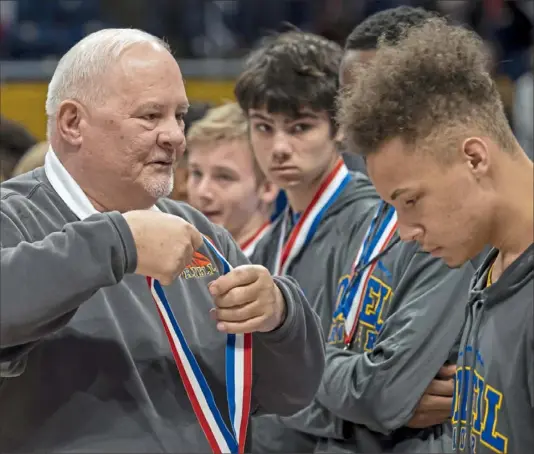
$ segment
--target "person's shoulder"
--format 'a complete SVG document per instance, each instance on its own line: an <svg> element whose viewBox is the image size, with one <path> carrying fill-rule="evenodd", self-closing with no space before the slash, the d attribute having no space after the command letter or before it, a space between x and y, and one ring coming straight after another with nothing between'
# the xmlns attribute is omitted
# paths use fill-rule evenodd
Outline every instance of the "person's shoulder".
<svg viewBox="0 0 534 454"><path fill-rule="evenodd" d="M42 168L38 168L27 173L14 177L1 183L0 188L0 198L3 211L9 207L34 204L37 198L39 198L46 189L46 183L42 176Z"/></svg>
<svg viewBox="0 0 534 454"><path fill-rule="evenodd" d="M347 184L346 188L344 192L344 197L350 199L353 204L365 200L379 203L380 198L374 186L367 175L357 171L351 171L350 173L351 177Z"/></svg>

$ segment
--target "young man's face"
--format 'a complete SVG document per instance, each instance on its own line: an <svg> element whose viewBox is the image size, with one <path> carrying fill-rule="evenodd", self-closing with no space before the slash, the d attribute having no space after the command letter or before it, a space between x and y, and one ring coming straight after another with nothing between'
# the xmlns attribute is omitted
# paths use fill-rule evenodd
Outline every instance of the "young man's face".
<svg viewBox="0 0 534 454"><path fill-rule="evenodd" d="M485 191L477 176L476 160L464 153L457 153L461 156L449 163L442 163L429 153L417 150L413 151L398 138L384 144L367 158L367 168L371 179L381 197L387 202L393 205L397 211L401 238L405 241L415 240L420 244L423 250L443 259L450 267L458 267L478 254L487 242L489 230L489 192Z"/></svg>
<svg viewBox="0 0 534 454"><path fill-rule="evenodd" d="M250 109L248 113L250 121L250 137L253 150L260 168L271 181L283 189L287 190L309 184L322 176L331 164L336 154L336 142L333 136L330 120L326 112L319 112L306 109L301 110L296 118L286 114L270 113L265 109Z"/></svg>
<svg viewBox="0 0 534 454"><path fill-rule="evenodd" d="M274 201L277 192L272 185L264 180L260 182L254 165L253 156L247 140L238 140L201 144L193 144L189 145L188 168L189 173L187 186L188 198L189 203L208 217L211 221L225 227L235 238L256 212Z"/></svg>

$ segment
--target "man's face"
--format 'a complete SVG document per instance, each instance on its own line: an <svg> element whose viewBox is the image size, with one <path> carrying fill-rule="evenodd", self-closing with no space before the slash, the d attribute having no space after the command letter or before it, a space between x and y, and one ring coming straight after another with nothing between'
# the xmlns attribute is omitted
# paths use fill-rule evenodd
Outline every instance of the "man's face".
<svg viewBox="0 0 534 454"><path fill-rule="evenodd" d="M451 267L458 267L478 254L487 242L490 225L485 220L489 219L488 196L474 174L469 159L460 157L448 163L443 163L424 151L412 150L399 139L394 139L384 144L367 158L367 168L371 179L381 197L395 207L398 216L400 237L405 241L415 240L421 245L422 249L442 259Z"/></svg>
<svg viewBox="0 0 534 454"><path fill-rule="evenodd" d="M132 46L123 54L102 83L106 92L105 102L95 106L87 106L87 116L82 131L83 140L82 147L84 168L98 177L102 185L111 186L132 197L155 199L168 196L172 192L175 168L185 148L183 116L189 107L180 70L174 59L165 49L146 44Z"/></svg>
<svg viewBox="0 0 534 454"><path fill-rule="evenodd" d="M250 137L253 150L260 167L264 174L276 185L287 190L309 184L321 177L328 168L334 158L337 148L332 133L330 121L326 112L317 112L307 109L301 110L296 118L285 114L272 114L264 109L250 109L248 113L250 121Z"/></svg>
<svg viewBox="0 0 534 454"><path fill-rule="evenodd" d="M188 200L191 205L199 210L208 217L211 221L225 227L235 238L255 213L262 208L264 203L271 203L274 199L276 192L270 190L270 185L265 182L258 182L258 178L249 144L245 139L202 144L201 143L189 145L188 168L189 175L187 183Z"/></svg>

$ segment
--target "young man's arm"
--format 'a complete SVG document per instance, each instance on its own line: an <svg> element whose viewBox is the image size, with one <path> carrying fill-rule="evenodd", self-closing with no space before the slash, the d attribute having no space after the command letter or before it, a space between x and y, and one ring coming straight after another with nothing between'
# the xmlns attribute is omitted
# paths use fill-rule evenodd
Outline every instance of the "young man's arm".
<svg viewBox="0 0 534 454"><path fill-rule="evenodd" d="M447 360L463 325L469 283L474 270L470 263L459 269L451 270L442 261L420 252L411 255L409 262L404 266L405 270L393 296L398 302L392 302L393 312L385 321L372 350L365 353L357 353L331 346L327 346L327 363L324 376L317 397L318 401L335 415L350 422L367 426L371 430L387 434L394 430L407 425L412 417L421 397L442 366Z"/></svg>

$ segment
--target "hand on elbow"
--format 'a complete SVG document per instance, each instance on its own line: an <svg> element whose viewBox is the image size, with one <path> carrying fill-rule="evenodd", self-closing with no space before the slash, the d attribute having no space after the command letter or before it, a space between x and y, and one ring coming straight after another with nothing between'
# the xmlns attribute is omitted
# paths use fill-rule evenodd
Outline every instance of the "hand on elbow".
<svg viewBox="0 0 534 454"><path fill-rule="evenodd" d="M455 366L448 366L440 369L439 377L432 381L425 391L419 402L411 419L406 425L411 428L425 428L444 423L451 417L454 388L454 381L452 377L454 373Z"/></svg>

